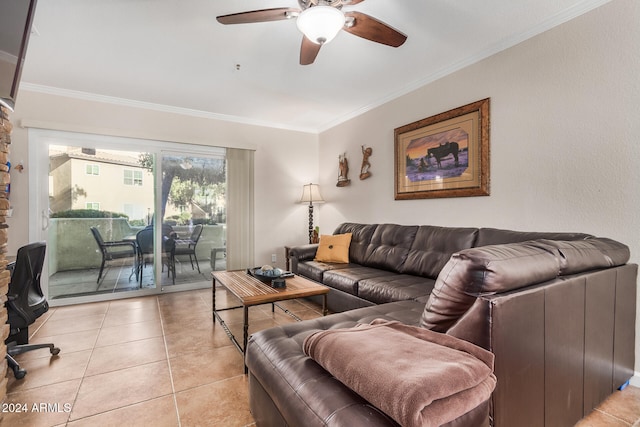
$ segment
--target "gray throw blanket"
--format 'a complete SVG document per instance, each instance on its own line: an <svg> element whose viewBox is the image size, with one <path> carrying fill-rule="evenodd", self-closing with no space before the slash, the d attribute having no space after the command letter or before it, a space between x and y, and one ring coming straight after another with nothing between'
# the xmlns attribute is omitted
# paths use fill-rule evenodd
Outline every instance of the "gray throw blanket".
<svg viewBox="0 0 640 427"><path fill-rule="evenodd" d="M308 336L303 343L304 352L312 358L337 379L403 426L438 426L453 420L473 409L488 399L497 384L493 371L493 354L464 340L418 327L405 325L399 322L378 319L369 324L358 325L352 328L320 331Z"/></svg>

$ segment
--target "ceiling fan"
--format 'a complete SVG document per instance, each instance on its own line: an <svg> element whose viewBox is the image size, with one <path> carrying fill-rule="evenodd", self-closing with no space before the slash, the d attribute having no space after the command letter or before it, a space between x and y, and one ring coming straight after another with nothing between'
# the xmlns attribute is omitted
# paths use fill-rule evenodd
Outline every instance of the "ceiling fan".
<svg viewBox="0 0 640 427"><path fill-rule="evenodd" d="M314 62L322 45L332 40L341 29L365 39L394 47L400 47L408 37L384 23L364 13L353 11L342 11L342 7L355 5L365 0L298 0L300 8L283 7L250 11L218 16L217 21L223 24L238 24L295 19L299 30L303 33L303 37L300 55L300 65L308 65Z"/></svg>

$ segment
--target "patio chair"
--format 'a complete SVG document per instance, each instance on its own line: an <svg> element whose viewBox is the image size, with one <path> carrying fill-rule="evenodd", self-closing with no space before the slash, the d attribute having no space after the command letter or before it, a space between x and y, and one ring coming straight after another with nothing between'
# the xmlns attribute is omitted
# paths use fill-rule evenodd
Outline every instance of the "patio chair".
<svg viewBox="0 0 640 427"><path fill-rule="evenodd" d="M194 227L189 239L180 239L176 240L175 255L188 255L190 260L191 265L193 271L194 267L193 260L195 259L197 269L199 274L200 272L201 274L198 261L196 254L196 247L202 233L203 227L200 223Z"/></svg>
<svg viewBox="0 0 640 427"><path fill-rule="evenodd" d="M154 231L153 227L148 227L137 232L136 239L138 250L138 264L140 287L142 287L142 282L143 270L148 260L153 261L154 253L154 246L153 242L154 238ZM172 277L172 283L175 284L175 235L173 232L165 237L163 234L162 255L162 271L164 271L164 265L166 264L168 268L168 277Z"/></svg>
<svg viewBox="0 0 640 427"><path fill-rule="evenodd" d="M131 241L111 241L105 242L100 233L96 227L90 227L92 233L101 252L102 258L99 274L97 279L97 283L100 283L102 276L105 264L108 261L112 261L117 259L132 258L135 260L137 255L135 242ZM136 281L137 279L137 267L134 267L136 275Z"/></svg>

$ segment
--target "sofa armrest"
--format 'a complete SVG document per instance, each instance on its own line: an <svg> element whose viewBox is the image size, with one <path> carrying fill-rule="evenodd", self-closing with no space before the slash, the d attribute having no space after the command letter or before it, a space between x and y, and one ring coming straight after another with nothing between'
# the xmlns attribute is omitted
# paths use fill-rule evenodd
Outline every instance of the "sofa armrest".
<svg viewBox="0 0 640 427"><path fill-rule="evenodd" d="M291 247L289 251L290 268L293 273L297 273L298 269L298 261L308 261L314 259L318 248L318 244L307 244L302 246Z"/></svg>
<svg viewBox="0 0 640 427"><path fill-rule="evenodd" d="M295 246L289 249L289 259L292 261L310 261L316 257L316 253L318 250L318 244L316 243L305 245Z"/></svg>
<svg viewBox="0 0 640 427"><path fill-rule="evenodd" d="M295 259L299 261L312 260L315 256L318 248L318 244L307 244L305 245L298 246L290 248L289 255L290 259Z"/></svg>
<svg viewBox="0 0 640 427"><path fill-rule="evenodd" d="M616 267L589 271L579 274L564 276L522 289L480 296L471 309L446 333L472 342L493 352L495 356L495 372L498 382L492 398L493 423L495 427L530 425L573 425L634 375L637 264L627 264Z"/></svg>

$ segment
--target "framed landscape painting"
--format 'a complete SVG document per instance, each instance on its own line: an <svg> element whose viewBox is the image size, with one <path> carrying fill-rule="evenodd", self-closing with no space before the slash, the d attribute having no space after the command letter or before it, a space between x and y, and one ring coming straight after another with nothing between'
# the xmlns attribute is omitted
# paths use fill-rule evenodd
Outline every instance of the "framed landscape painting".
<svg viewBox="0 0 640 427"><path fill-rule="evenodd" d="M488 98L394 129L395 147L395 200L412 199L477 196L489 196L489 111L490 99Z"/></svg>

